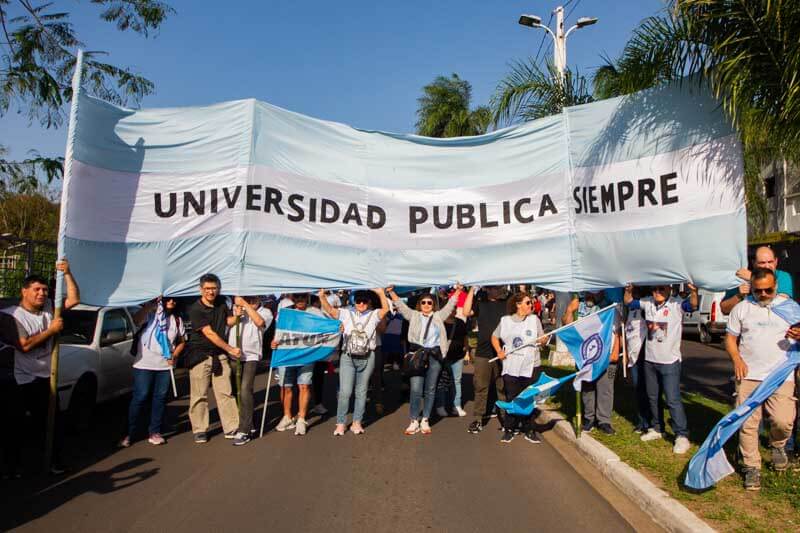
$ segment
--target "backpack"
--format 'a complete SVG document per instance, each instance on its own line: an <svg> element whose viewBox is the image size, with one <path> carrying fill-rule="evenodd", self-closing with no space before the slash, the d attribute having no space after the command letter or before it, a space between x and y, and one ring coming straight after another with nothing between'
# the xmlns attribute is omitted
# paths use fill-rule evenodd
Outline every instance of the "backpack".
<svg viewBox="0 0 800 533"><path fill-rule="evenodd" d="M376 331L372 331L372 335L368 335L364 329L365 325L369 322L372 314L367 315L367 319L362 323L357 321L355 313L350 312L350 317L353 324L353 329L347 337L345 346L345 350L352 358L368 358L370 351L370 342Z"/></svg>

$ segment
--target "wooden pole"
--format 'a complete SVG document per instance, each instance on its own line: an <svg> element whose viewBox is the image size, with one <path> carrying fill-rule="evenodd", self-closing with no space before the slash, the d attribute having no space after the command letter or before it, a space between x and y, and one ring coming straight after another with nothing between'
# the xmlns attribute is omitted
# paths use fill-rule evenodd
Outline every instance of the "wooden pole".
<svg viewBox="0 0 800 533"><path fill-rule="evenodd" d="M241 405L242 370L242 355L240 351L239 357L236 362L236 370L237 406ZM241 317L237 317L236 326L236 347L241 350Z"/></svg>
<svg viewBox="0 0 800 533"><path fill-rule="evenodd" d="M72 80L72 101L71 101L64 162L57 248L57 259L64 259L65 222L68 202L76 122L78 113L78 103L81 86L83 51L79 49L76 56L75 69ZM50 471L52 464L55 435L55 422L58 406L59 336L55 335L53 339L50 362L50 387L43 464L45 473ZM61 318L63 302L63 273L57 270L56 277L54 320Z"/></svg>

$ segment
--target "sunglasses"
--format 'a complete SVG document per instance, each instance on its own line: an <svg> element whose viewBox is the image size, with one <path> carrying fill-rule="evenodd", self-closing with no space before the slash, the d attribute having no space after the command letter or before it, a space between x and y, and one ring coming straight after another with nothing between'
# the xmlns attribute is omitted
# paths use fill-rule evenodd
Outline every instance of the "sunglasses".
<svg viewBox="0 0 800 533"><path fill-rule="evenodd" d="M430 300L420 301L420 305L433 305L433 301Z"/></svg>
<svg viewBox="0 0 800 533"><path fill-rule="evenodd" d="M761 294L772 294L775 290L774 286L773 288L764 288L762 289L758 288L754 288L752 289L754 293Z"/></svg>
<svg viewBox="0 0 800 533"><path fill-rule="evenodd" d="M369 303L369 301L368 299L364 299L358 298L360 299L356 299L355 302L357 304L365 304Z"/></svg>
<svg viewBox="0 0 800 533"><path fill-rule="evenodd" d="M523 305L529 306L533 305L532 301L528 300L529 301L524 301L520 303Z"/></svg>
<svg viewBox="0 0 800 533"><path fill-rule="evenodd" d="M655 287L653 290L653 292L669 292L671 288L667 287Z"/></svg>

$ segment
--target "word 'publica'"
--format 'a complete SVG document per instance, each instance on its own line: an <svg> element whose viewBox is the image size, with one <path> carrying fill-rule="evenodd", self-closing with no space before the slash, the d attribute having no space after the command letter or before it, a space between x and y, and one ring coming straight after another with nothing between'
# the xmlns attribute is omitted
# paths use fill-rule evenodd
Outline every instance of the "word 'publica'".
<svg viewBox="0 0 800 533"><path fill-rule="evenodd" d="M501 219L493 218L489 212L486 203L472 204L461 204L429 207L409 205L409 229L412 234L417 233L418 228L429 221L438 229L448 229L454 225L458 229L468 229L476 227L485 228L498 227L502 221L503 225L512 224L512 218L520 223L526 224L534 221L534 215L529 208L533 202L533 198L521 198L515 202L507 201L502 201ZM544 216L548 213L557 214L557 209L549 194L544 194L539 202L538 217Z"/></svg>
<svg viewBox="0 0 800 533"><path fill-rule="evenodd" d="M626 201L639 207L675 204L679 201L677 193L678 186L676 172L660 175L658 180L650 178L642 179L635 181L620 181L598 186L575 187L573 191L573 197L578 206L574 209L576 214L588 214L624 211L626 207Z"/></svg>
<svg viewBox="0 0 800 533"><path fill-rule="evenodd" d="M165 203L162 193L154 193L154 205L156 216L163 218L168 218L176 215L182 199L182 214L184 218L191 216L217 213L221 204L231 210L243 201L245 210L272 213L285 217L292 222L300 222L305 220L309 222L354 224L360 226L365 225L371 229L380 229L387 222L384 208L368 204L363 212L358 203L340 204L330 199L309 197L307 198L300 194L288 194L285 198L283 192L275 188L258 185L234 186L218 189L202 190L195 192L184 191L181 196L174 192L169 192Z"/></svg>

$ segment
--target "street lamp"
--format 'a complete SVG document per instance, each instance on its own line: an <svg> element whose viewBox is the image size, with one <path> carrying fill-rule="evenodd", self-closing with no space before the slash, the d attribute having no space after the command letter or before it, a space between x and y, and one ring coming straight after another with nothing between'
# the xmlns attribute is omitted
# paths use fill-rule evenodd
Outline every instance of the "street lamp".
<svg viewBox="0 0 800 533"><path fill-rule="evenodd" d="M523 26L535 28L541 28L545 30L550 34L554 41L554 63L561 79L563 81L566 68L566 39L569 34L576 29L592 25L598 22L597 17L582 17L578 19L575 25L564 32L564 11L563 6L558 6L554 12L556 16L556 31L555 33L548 27L542 24L542 18L537 16L528 14L524 14L520 16L518 23Z"/></svg>

